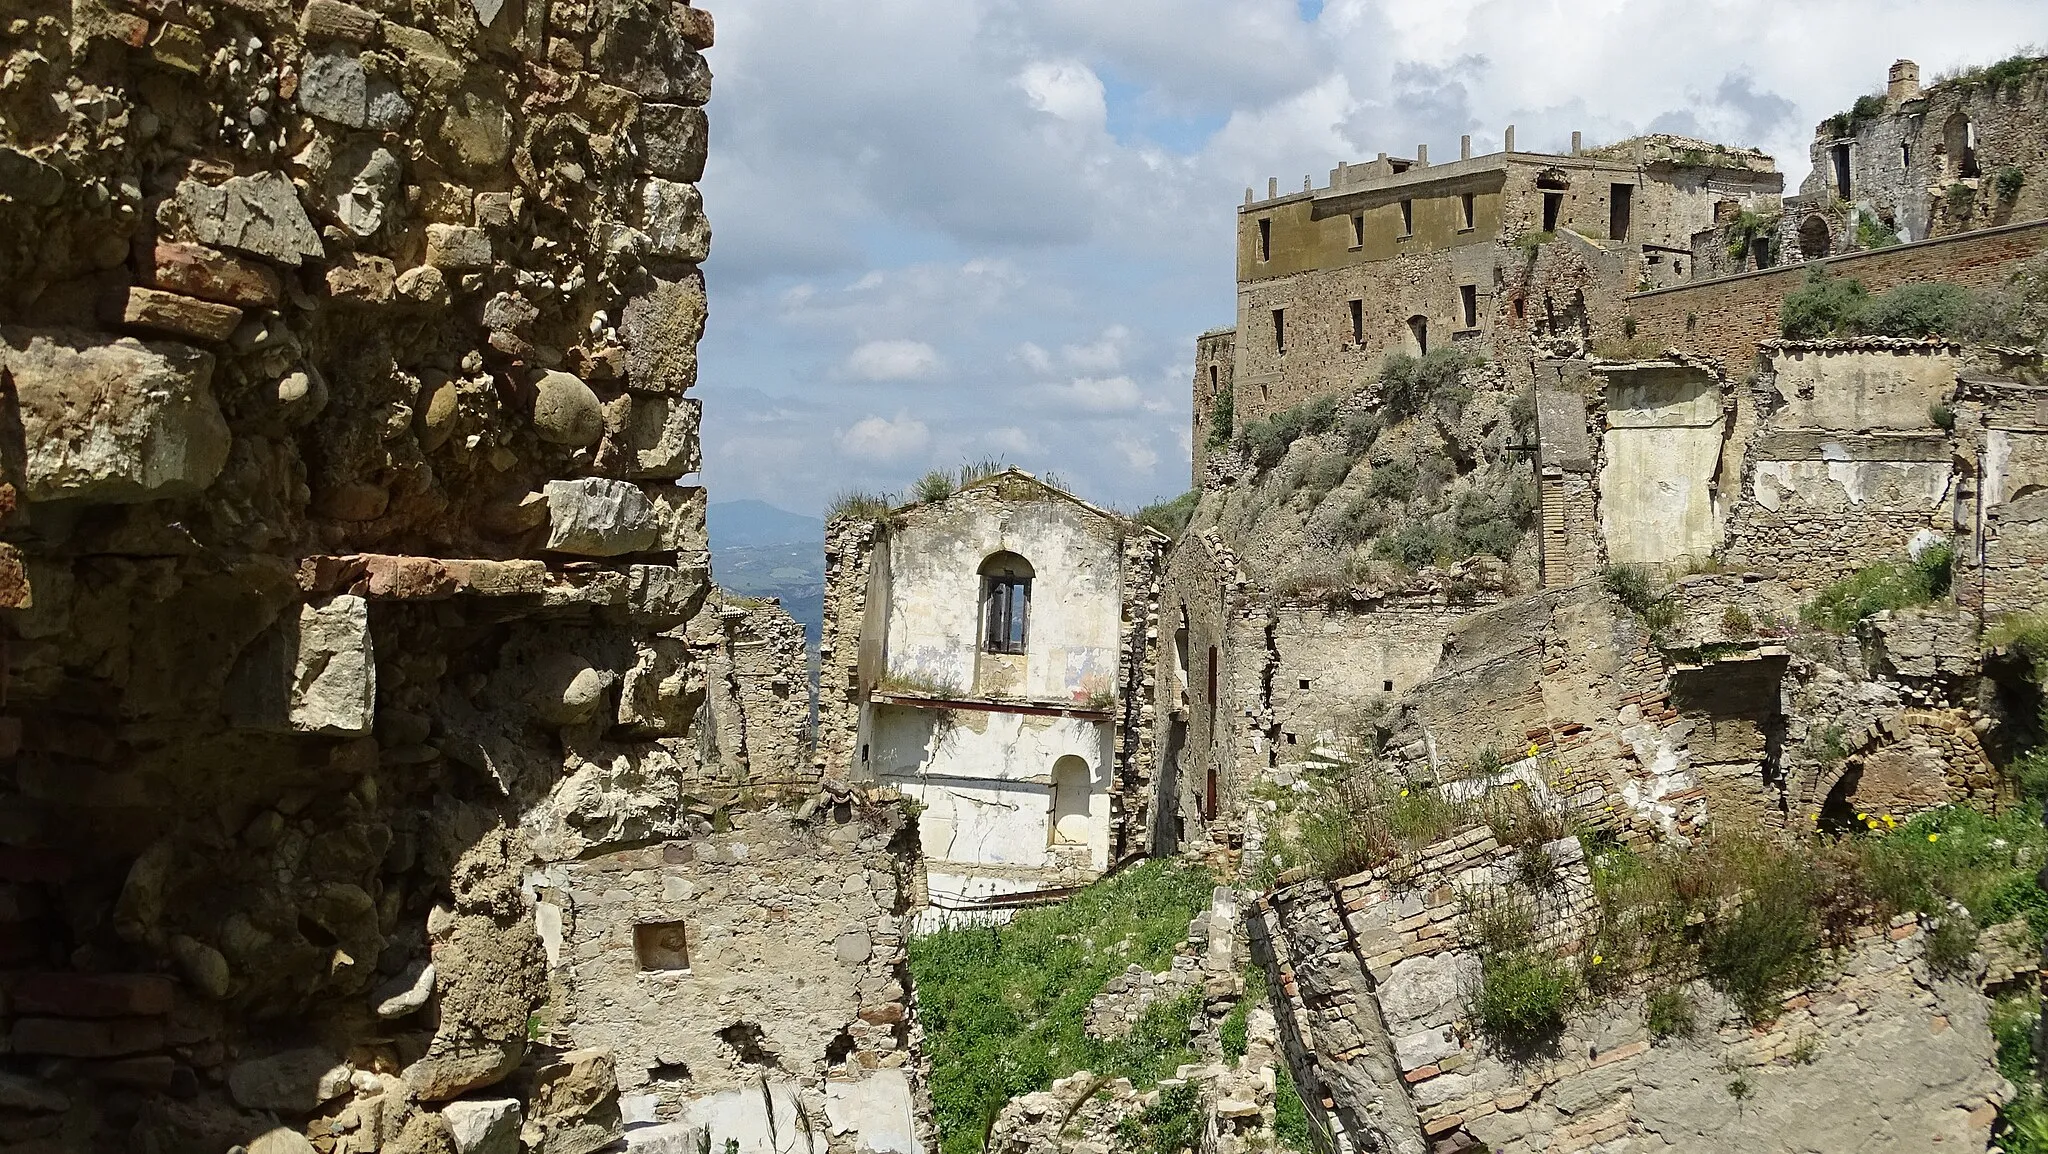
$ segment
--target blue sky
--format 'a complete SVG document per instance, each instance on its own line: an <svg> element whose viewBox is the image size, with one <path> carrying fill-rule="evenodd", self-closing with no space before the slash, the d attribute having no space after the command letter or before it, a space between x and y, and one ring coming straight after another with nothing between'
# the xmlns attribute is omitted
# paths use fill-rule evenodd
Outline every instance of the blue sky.
<svg viewBox="0 0 2048 1154"><path fill-rule="evenodd" d="M992 456L1063 477L1085 497L1130 508L1186 488L1192 340L1201 330L1232 322L1231 231L1244 189L1277 175L1284 189L1376 152L1454 154L1461 132L1490 149L1512 122L1521 148L1558 149L1576 128L1593 144L1656 127L1766 148L1797 187L1814 123L1882 85L1891 60L1911 55L1927 75L2048 41L2048 4L2027 0L1940 4L1873 0L847 0L735 0L717 7L711 160L702 185L715 236L706 272L712 303L697 392L705 401L705 478L714 501L751 497L810 514L846 488L898 490L926 469Z"/></svg>

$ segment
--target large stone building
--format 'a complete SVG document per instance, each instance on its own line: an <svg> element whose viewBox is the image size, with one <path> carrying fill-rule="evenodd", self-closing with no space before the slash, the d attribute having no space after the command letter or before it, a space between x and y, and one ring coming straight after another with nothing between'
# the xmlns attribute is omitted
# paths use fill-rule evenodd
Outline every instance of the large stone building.
<svg viewBox="0 0 2048 1154"><path fill-rule="evenodd" d="M1589 299L1687 278L1695 232L1712 224L1725 205L1774 207L1783 183L1769 156L1750 150L1667 136L1638 138L1557 155L1516 151L1511 129L1503 152L1473 156L1468 136L1459 160L1431 165L1423 148L1413 160L1383 155L1368 163L1338 165L1324 187L1252 199L1237 210L1237 320L1234 330L1203 335L1193 389L1196 452L1211 438L1219 393L1230 388L1237 422L1249 421L1370 379L1386 352L1416 354L1454 344L1506 363L1526 362L1532 342L1587 340ZM1560 241L1574 251L1542 261L1543 250Z"/></svg>
<svg viewBox="0 0 2048 1154"><path fill-rule="evenodd" d="M922 804L919 827L931 900L942 907L967 899L1086 881L1143 844L1133 837L1143 820L1143 781L1150 778L1150 674L1158 564L1164 537L1011 469L967 486L949 497L899 510L880 522L839 522L829 543L824 703L819 754L828 773L893 787Z"/></svg>

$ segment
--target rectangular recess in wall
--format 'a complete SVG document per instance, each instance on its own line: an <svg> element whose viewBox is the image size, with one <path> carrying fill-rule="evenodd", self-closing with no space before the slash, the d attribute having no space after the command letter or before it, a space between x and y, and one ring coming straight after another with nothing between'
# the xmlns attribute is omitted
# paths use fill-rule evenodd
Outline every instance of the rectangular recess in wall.
<svg viewBox="0 0 2048 1154"><path fill-rule="evenodd" d="M1363 346L1363 324L1362 299L1352 299L1348 303L1351 337L1352 343Z"/></svg>
<svg viewBox="0 0 2048 1154"><path fill-rule="evenodd" d="M1475 226L1475 195L1471 193L1465 193L1460 196L1461 218L1461 230L1472 230Z"/></svg>
<svg viewBox="0 0 2048 1154"><path fill-rule="evenodd" d="M1286 352L1285 318L1285 309L1276 308L1272 310L1274 348L1276 352Z"/></svg>
<svg viewBox="0 0 2048 1154"><path fill-rule="evenodd" d="M1408 237L1413 235L1413 200L1404 198L1400 203L1402 222L1401 236Z"/></svg>
<svg viewBox="0 0 2048 1154"><path fill-rule="evenodd" d="M1364 237L1364 213L1354 213L1351 217L1352 234L1351 249L1362 249Z"/></svg>
<svg viewBox="0 0 2048 1154"><path fill-rule="evenodd" d="M1610 219L1609 236L1612 240L1623 241L1627 239L1631 225L1633 184L1611 184L1610 189Z"/></svg>
<svg viewBox="0 0 2048 1154"><path fill-rule="evenodd" d="M634 945L639 968L644 971L688 971L690 967L686 923L676 922L641 923L634 925Z"/></svg>
<svg viewBox="0 0 2048 1154"><path fill-rule="evenodd" d="M1478 328L1477 286L1473 284L1459 286L1460 295L1462 327L1466 329Z"/></svg>
<svg viewBox="0 0 2048 1154"><path fill-rule="evenodd" d="M1271 252L1271 218L1261 218L1258 222L1258 261L1265 262L1270 260Z"/></svg>

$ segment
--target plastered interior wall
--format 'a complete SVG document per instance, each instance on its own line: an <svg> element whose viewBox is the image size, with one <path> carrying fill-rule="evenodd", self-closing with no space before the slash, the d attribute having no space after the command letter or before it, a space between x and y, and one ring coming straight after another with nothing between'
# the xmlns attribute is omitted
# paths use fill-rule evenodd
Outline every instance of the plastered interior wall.
<svg viewBox="0 0 2048 1154"><path fill-rule="evenodd" d="M1709 556L1721 541L1721 511L1713 486L1719 468L1726 429L1721 382L1699 369L1669 365L1643 368L1605 367L1596 374L1605 381L1606 429L1602 437L1602 464L1598 474L1600 519L1609 557L1613 562L1668 564Z"/></svg>
<svg viewBox="0 0 2048 1154"><path fill-rule="evenodd" d="M1108 721L967 708L943 709L876 704L870 710L871 771L879 782L896 788L926 807L918 822L924 856L936 868L944 862L956 872L975 872L964 867L1012 867L1031 871L1054 870L1076 856L1095 873L1108 867L1110 850L1110 798L1113 728ZM1084 847L1055 847L1052 835L1056 764L1065 757L1079 758L1087 765L1087 838Z"/></svg>
<svg viewBox="0 0 2048 1154"><path fill-rule="evenodd" d="M1412 606L1383 605L1363 612L1317 606L1278 606L1273 613L1272 643L1274 656L1270 695L1280 757L1289 759L1307 754L1316 743L1356 725L1362 713L1426 680L1436 669L1450 625L1469 610L1424 603Z"/></svg>

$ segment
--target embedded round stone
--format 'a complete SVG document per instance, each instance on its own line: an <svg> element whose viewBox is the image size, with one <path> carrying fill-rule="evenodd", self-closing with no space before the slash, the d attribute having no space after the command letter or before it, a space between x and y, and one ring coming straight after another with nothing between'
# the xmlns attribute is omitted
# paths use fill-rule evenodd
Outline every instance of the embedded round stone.
<svg viewBox="0 0 2048 1154"><path fill-rule="evenodd" d="M595 393L578 377L562 371L548 371L537 382L533 418L536 431L544 439L555 443L579 447L595 444L604 433L601 404Z"/></svg>

